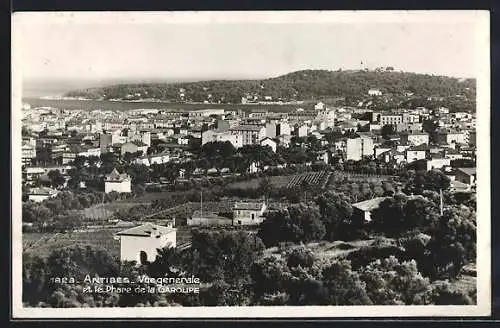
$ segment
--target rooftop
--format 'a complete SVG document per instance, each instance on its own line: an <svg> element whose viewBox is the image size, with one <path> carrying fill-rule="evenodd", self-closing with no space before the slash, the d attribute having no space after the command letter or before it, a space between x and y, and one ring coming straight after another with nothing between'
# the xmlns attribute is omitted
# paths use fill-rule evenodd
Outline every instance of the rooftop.
<svg viewBox="0 0 500 328"><path fill-rule="evenodd" d="M200 210L197 210L193 212L192 217L194 218L213 219L220 219L222 218L227 219L227 218L220 216L216 213L207 211L202 213Z"/></svg>
<svg viewBox="0 0 500 328"><path fill-rule="evenodd" d="M232 131L259 131L264 127L257 125L240 125L229 129Z"/></svg>
<svg viewBox="0 0 500 328"><path fill-rule="evenodd" d="M129 175L125 173L121 174L118 172L116 168L114 168L111 173L106 176L106 181L111 181L115 182L127 180L130 180L130 176Z"/></svg>
<svg viewBox="0 0 500 328"><path fill-rule="evenodd" d="M409 151L428 151L429 149L429 148L426 144L422 144L420 145L414 146L407 149Z"/></svg>
<svg viewBox="0 0 500 328"><path fill-rule="evenodd" d="M388 198L389 197L376 197L371 199L353 204L352 203L352 207L354 207L363 211L371 211L378 208L381 202Z"/></svg>
<svg viewBox="0 0 500 328"><path fill-rule="evenodd" d="M265 204L264 203L254 202L236 202L234 205L234 209L237 210L261 210Z"/></svg>
<svg viewBox="0 0 500 328"><path fill-rule="evenodd" d="M125 235L126 236L131 236L150 237L154 236L158 238L163 235L170 233L176 230L174 228L157 225L150 223L145 223L145 224L128 229L118 232L117 235L121 236Z"/></svg>
<svg viewBox="0 0 500 328"><path fill-rule="evenodd" d="M45 195L49 196L54 195L58 193L58 191L54 189L46 187L41 187L37 188L34 188L30 189L29 194L30 195Z"/></svg>
<svg viewBox="0 0 500 328"><path fill-rule="evenodd" d="M474 168L458 168L457 170L462 172L468 175L475 175L476 173L476 167L472 167Z"/></svg>

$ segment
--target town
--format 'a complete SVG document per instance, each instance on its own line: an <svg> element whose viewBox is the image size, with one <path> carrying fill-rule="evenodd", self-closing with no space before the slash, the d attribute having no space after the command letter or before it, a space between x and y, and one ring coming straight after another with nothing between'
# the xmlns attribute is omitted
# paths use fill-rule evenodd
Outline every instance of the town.
<svg viewBox="0 0 500 328"><path fill-rule="evenodd" d="M315 254L335 253L337 257L350 259L372 248L387 250L395 247L394 240L422 238L417 235L407 236L410 231L440 235L431 227L424 227L429 217L452 215L464 204L475 212L476 170L476 113L442 106L374 109L370 105L391 96L379 89L371 88L358 100L359 106L331 104L320 100L297 103L292 111L273 111L264 106L274 98L264 97L265 103L249 105L245 96L237 109L212 108L207 102L194 109L81 110L24 105L22 115L23 248L26 253L49 254L61 247L78 244L98 247L126 262L154 266L171 248L178 252L205 248L209 241L207 233L234 233L241 238L259 238L266 251L299 252L288 243L306 244ZM427 270L437 277L456 277L466 270L473 276L474 268L471 255L466 258L435 259L430 269L420 262L418 269ZM197 271L204 281L214 281L213 272ZM267 293L257 304L267 304ZM218 244L231 238L223 234ZM405 209L397 213L398 203ZM246 263L246 270L256 263ZM235 258L237 253L226 249ZM363 261L372 260L368 254Z"/></svg>

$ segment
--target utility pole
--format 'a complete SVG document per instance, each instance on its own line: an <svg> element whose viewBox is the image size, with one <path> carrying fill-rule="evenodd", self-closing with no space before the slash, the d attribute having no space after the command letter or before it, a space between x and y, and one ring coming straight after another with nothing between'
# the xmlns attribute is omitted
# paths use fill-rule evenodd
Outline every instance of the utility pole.
<svg viewBox="0 0 500 328"><path fill-rule="evenodd" d="M443 213L443 198L442 189L440 189L440 214L442 217Z"/></svg>
<svg viewBox="0 0 500 328"><path fill-rule="evenodd" d="M105 218L104 203L105 193L103 193L101 203L100 209L101 215L101 219L103 227L104 227L106 223L105 220L104 216Z"/></svg>
<svg viewBox="0 0 500 328"><path fill-rule="evenodd" d="M200 195L200 209L201 217L203 220L203 191L201 188Z"/></svg>

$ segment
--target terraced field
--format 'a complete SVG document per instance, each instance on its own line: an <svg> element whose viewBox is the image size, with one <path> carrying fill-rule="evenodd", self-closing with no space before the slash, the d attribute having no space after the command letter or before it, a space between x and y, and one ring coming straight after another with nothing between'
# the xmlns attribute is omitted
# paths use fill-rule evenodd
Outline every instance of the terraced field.
<svg viewBox="0 0 500 328"><path fill-rule="evenodd" d="M321 171L317 172L311 172L299 174L282 176L272 176L268 178L273 188L284 188L282 187L290 188L299 186L305 181L311 186L318 186L322 188L325 187L327 181L330 174L325 171ZM235 182L228 185L228 188L233 189L257 189L264 178L256 178L250 180Z"/></svg>
<svg viewBox="0 0 500 328"><path fill-rule="evenodd" d="M291 188L295 187L300 186L304 183L306 183L310 186L315 186L324 187L324 184L327 179L329 175L328 172L324 171L319 171L321 172L313 172L297 175L292 176L290 180L287 185L287 188Z"/></svg>
<svg viewBox="0 0 500 328"><path fill-rule="evenodd" d="M139 204L135 202L131 202L127 201L101 204L97 204L93 206L84 209L78 212L86 218L95 221L104 220L108 219L112 217L113 213L119 209L128 209ZM145 202L140 204L147 205L149 203Z"/></svg>

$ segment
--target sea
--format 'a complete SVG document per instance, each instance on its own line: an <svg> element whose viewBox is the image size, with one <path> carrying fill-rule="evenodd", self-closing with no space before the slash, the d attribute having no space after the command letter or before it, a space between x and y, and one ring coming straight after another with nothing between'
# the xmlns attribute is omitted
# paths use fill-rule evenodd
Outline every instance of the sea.
<svg viewBox="0 0 500 328"><path fill-rule="evenodd" d="M70 110L103 110L122 111L144 109L164 109L184 111L203 109L211 109L242 110L246 112L250 112L256 109L266 109L271 112L286 112L293 111L304 106L285 104L282 105L272 104L201 104L183 103L151 102L146 101L142 102L112 101L89 100L69 99L50 99L30 97L23 97L22 102L30 105L32 109L40 107L49 107Z"/></svg>
<svg viewBox="0 0 500 328"><path fill-rule="evenodd" d="M87 82L87 83L67 81L48 82L34 82L23 85L23 95L22 99L23 103L29 104L31 108L48 107L70 110L103 110L122 111L142 109L164 109L186 111L200 109L215 109L242 110L246 112L250 112L255 109L266 109L273 112L287 112L292 111L305 106L294 104L212 104L190 103L178 103L154 101L109 101L93 100L71 99L58 99L58 97L62 97L66 92L77 89L102 86L111 84L104 82L97 83Z"/></svg>

